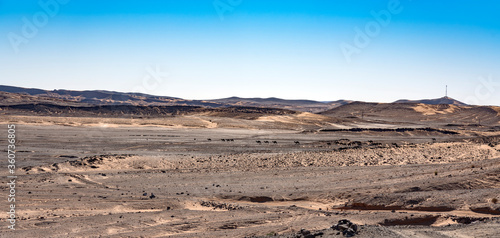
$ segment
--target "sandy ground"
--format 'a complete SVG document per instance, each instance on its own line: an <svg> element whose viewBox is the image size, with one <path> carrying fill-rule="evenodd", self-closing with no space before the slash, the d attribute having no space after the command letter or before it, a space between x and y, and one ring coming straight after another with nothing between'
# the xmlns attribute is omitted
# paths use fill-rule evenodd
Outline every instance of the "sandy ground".
<svg viewBox="0 0 500 238"><path fill-rule="evenodd" d="M198 117L187 117L179 124L144 124L88 119L53 123L57 119L46 118L46 122L26 117L18 120L17 167L18 183L16 204L18 219L16 231L8 231L6 217L1 217L0 237L264 237L269 236L294 237L302 229L324 232L321 237L342 237L338 232L329 228L341 219L349 219L361 227L356 237L500 237L500 203L496 202L500 197L500 147L497 142L474 140L478 133L465 131L457 135L448 135L435 132L341 132L319 133L306 126L298 127L291 118L279 118L284 128L287 123L294 124L293 128L280 129L263 123L274 123L278 118L269 117L249 122L246 128L237 121ZM305 120L314 120L314 116L304 114ZM2 199L0 207L8 207L6 200ZM6 177L6 170L1 170L0 176ZM7 185L3 183L2 190L7 192Z"/></svg>

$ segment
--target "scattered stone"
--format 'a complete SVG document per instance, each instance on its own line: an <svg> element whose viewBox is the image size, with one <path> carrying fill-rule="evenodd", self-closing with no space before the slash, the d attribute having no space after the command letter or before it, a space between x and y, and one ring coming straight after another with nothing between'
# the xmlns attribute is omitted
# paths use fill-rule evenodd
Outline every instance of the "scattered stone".
<svg viewBox="0 0 500 238"><path fill-rule="evenodd" d="M212 207L213 209L217 209L230 210L228 211L235 210L243 209L240 206L226 203L219 203L211 201L202 201L201 200L200 205L206 207Z"/></svg>
<svg viewBox="0 0 500 238"><path fill-rule="evenodd" d="M311 232L305 229L301 229L300 232L302 235L307 235L311 234Z"/></svg>
<svg viewBox="0 0 500 238"><path fill-rule="evenodd" d="M343 220L339 220L338 224L335 225L330 228L340 231L346 237L351 237L357 234L358 233L358 229L357 225L346 219L341 219Z"/></svg>

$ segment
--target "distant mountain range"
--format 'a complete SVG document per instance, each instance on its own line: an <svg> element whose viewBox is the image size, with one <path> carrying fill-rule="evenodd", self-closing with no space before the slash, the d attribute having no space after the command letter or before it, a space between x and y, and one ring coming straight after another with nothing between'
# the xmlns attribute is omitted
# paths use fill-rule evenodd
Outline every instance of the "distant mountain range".
<svg viewBox="0 0 500 238"><path fill-rule="evenodd" d="M225 105L219 103L200 100L187 100L179 98L163 96L157 96L139 93L129 93L100 90L88 90L84 91L68 90L46 90L31 88L26 88L0 85L0 92L5 92L33 96L43 100L56 99L58 103L65 102L76 103L74 102L90 105L123 105L146 106L191 106L214 107L220 107ZM22 101L10 102L11 103L22 103ZM36 98L31 98L32 100L36 100Z"/></svg>
<svg viewBox="0 0 500 238"><path fill-rule="evenodd" d="M344 105L354 103L354 101L342 100L324 102L309 100L289 100L277 98L247 98L233 97L220 99L206 100L190 100L179 98L164 96L157 96L139 93L129 93L99 90L75 91L77 90L47 90L32 88L26 88L0 85L0 105L7 105L28 104L39 103L47 103L59 105L87 105L91 106L102 105L120 105L143 106L195 106L212 108L227 107L254 107L275 108L314 113L325 112ZM466 106L466 104L448 97L442 97L444 98L419 100L399 100L393 103L399 104L404 103L418 104L418 103L431 105L448 104L460 106Z"/></svg>
<svg viewBox="0 0 500 238"><path fill-rule="evenodd" d="M145 106L196 106L214 108L235 106L240 107L256 107L275 108L314 113L331 109L352 102L347 100L341 100L329 102L323 102L308 100L288 100L276 98L241 98L237 97L209 100L190 100L179 98L164 96L157 96L139 93L129 93L99 90L75 91L77 90L45 90L33 88L26 88L0 85L0 92L6 92L0 94L0 104L9 105L31 103L53 103L58 105L79 103L82 105L122 105ZM12 93L9 95L4 93Z"/></svg>
<svg viewBox="0 0 500 238"><path fill-rule="evenodd" d="M442 128L467 128L487 125L495 130L500 127L500 107L494 106L478 106L468 105L448 97L434 99L414 100L401 100L391 103L376 103L342 100L326 102L307 100L290 100L275 98L242 98L236 97L208 100L188 100L180 98L134 93L127 93L97 90L82 91L64 90L46 90L6 86L0 86L0 115L76 116L83 117L121 117L140 118L180 116L184 115L221 117L239 119L255 120L259 119L284 121L288 123L309 123L325 125L340 124L354 127L375 126L379 124L392 125L432 126ZM300 112L308 112L317 114L304 114ZM275 117L265 118L271 115Z"/></svg>
<svg viewBox="0 0 500 238"><path fill-rule="evenodd" d="M331 109L333 108L351 103L353 101L345 100L340 100L328 102L322 102L310 100L290 100L275 98L274 97L268 98L249 98L229 97L231 98L217 99L211 100L209 101L220 103L226 105L236 106L259 107L263 107L278 108L298 111L315 113Z"/></svg>

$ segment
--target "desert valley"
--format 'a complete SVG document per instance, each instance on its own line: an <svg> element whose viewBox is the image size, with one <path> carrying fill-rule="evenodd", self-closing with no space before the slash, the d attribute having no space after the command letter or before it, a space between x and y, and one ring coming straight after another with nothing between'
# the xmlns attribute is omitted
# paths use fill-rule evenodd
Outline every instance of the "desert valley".
<svg viewBox="0 0 500 238"><path fill-rule="evenodd" d="M417 101L402 100L391 103L373 103L344 100L325 102L271 98L231 98L211 100L192 100L135 93L96 91L45 90L0 86L0 114L3 138L7 138L7 124L16 125L16 231L10 231L5 224L1 228L0 237L94 237L340 237L350 235L334 226L345 218L358 226L354 237L500 237L500 107L468 105L448 97ZM2 191L8 191L8 183L2 183ZM7 169L0 171L2 177L8 176ZM1 207L8 207L6 199L2 199ZM7 224L7 217L2 215L0 222Z"/></svg>

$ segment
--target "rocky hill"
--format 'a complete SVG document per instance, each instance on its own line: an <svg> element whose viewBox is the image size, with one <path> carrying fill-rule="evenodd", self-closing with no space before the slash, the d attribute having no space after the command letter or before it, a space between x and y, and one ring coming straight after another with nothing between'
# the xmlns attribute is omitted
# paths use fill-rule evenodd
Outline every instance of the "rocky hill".
<svg viewBox="0 0 500 238"><path fill-rule="evenodd" d="M432 105L447 104L462 106L466 106L467 104L446 96L441 98L433 99L413 100L408 100L404 99L393 102L395 103L419 103Z"/></svg>

